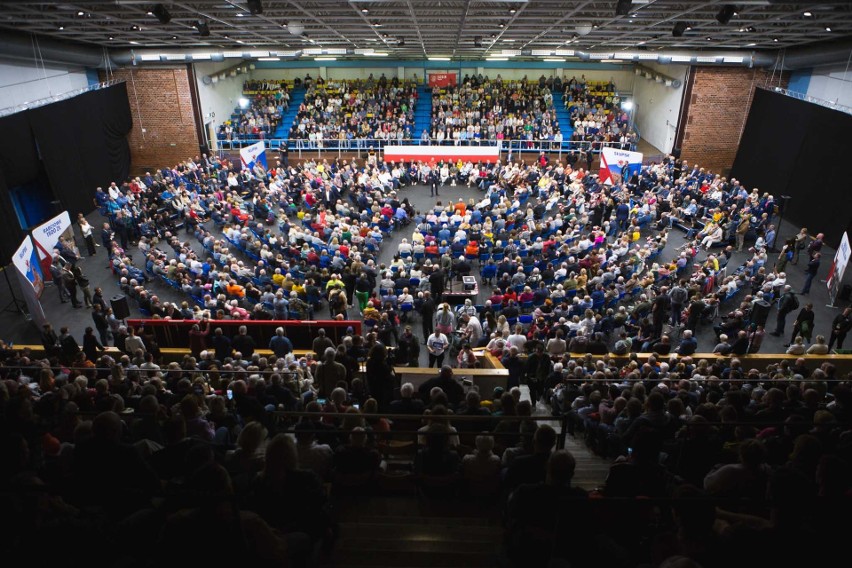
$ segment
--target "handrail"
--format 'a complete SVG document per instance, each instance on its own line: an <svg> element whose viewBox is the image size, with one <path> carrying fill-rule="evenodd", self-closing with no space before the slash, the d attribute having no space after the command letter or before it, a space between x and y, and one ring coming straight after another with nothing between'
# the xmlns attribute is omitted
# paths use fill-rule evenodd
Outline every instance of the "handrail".
<svg viewBox="0 0 852 568"><path fill-rule="evenodd" d="M434 138L402 139L361 138L351 139L326 138L318 140L273 138L247 138L230 140L215 139L219 151L240 149L261 142L265 142L268 150L274 151L286 146L289 151L297 151L300 158L303 152L308 153L327 154L348 152L357 152L359 159L362 154L382 150L386 145L454 147L499 147L501 151L512 153L538 153L542 151L560 154L580 150L587 150L597 155L602 147L613 147L622 148L622 142L584 141L565 140L561 142L549 140L501 139L481 139L473 141L459 141ZM635 144L631 144L630 150L635 150Z"/></svg>
<svg viewBox="0 0 852 568"><path fill-rule="evenodd" d="M43 98L0 109L0 117L6 116L30 109L35 108L74 97L89 92L112 86L126 81L122 79L110 79L110 80L88 85L88 86Z"/></svg>

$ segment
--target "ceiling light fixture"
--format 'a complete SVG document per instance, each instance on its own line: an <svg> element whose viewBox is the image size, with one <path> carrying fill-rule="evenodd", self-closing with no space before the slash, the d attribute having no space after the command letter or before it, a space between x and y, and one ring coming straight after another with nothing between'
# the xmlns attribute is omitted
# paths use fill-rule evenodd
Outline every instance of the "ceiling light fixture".
<svg viewBox="0 0 852 568"><path fill-rule="evenodd" d="M756 43L750 43L746 44L746 47L753 47L757 45Z"/></svg>
<svg viewBox="0 0 852 568"><path fill-rule="evenodd" d="M114 40L114 36L109 36L108 39L110 40Z"/></svg>
<svg viewBox="0 0 852 568"><path fill-rule="evenodd" d="M58 29L59 31L63 31L65 29L64 26L59 26Z"/></svg>
<svg viewBox="0 0 852 568"><path fill-rule="evenodd" d="M316 57L315 56L314 61L335 61L338 59L335 57Z"/></svg>
<svg viewBox="0 0 852 568"><path fill-rule="evenodd" d="M139 45L139 42L131 40L132 41L129 41L130 44L135 45Z"/></svg>
<svg viewBox="0 0 852 568"><path fill-rule="evenodd" d="M431 61L450 61L450 57L428 57L428 60Z"/></svg>
<svg viewBox="0 0 852 568"><path fill-rule="evenodd" d="M365 7L366 8L362 8L361 11L363 14L367 14L369 13L369 9Z"/></svg>
<svg viewBox="0 0 852 568"><path fill-rule="evenodd" d="M825 30L826 32L830 32L832 31L831 27L827 26L826 25Z"/></svg>
<svg viewBox="0 0 852 568"><path fill-rule="evenodd" d="M244 17L244 14L242 12L238 12L237 14L236 12L236 17Z"/></svg>
<svg viewBox="0 0 852 568"><path fill-rule="evenodd" d="M505 23L501 21L498 25L500 28L504 28L505 27Z"/></svg>
<svg viewBox="0 0 852 568"><path fill-rule="evenodd" d="M82 17L85 16L85 12L81 11L78 11L77 14L78 17Z"/></svg>
<svg viewBox="0 0 852 568"><path fill-rule="evenodd" d="M399 38L397 41L397 47L401 47L405 46L405 39L403 38Z"/></svg>
<svg viewBox="0 0 852 568"><path fill-rule="evenodd" d="M706 37L707 42L708 41L712 41L713 38L711 36L707 36L709 37Z"/></svg>
<svg viewBox="0 0 852 568"><path fill-rule="evenodd" d="M773 38L773 42L777 42L780 40L777 37L775 38Z"/></svg>
<svg viewBox="0 0 852 568"><path fill-rule="evenodd" d="M305 30L304 26L301 22L297 21L287 22L288 31L295 36L301 36Z"/></svg>
<svg viewBox="0 0 852 568"><path fill-rule="evenodd" d="M582 22L577 24L575 30L578 35L583 36L587 35L591 32L592 28L591 24L587 22Z"/></svg>
<svg viewBox="0 0 852 568"><path fill-rule="evenodd" d="M812 12L808 11L805 11L803 14L804 17L811 17L813 16Z"/></svg>
<svg viewBox="0 0 852 568"><path fill-rule="evenodd" d="M509 14L512 15L513 15L518 11L514 8L510 8L509 10Z"/></svg>

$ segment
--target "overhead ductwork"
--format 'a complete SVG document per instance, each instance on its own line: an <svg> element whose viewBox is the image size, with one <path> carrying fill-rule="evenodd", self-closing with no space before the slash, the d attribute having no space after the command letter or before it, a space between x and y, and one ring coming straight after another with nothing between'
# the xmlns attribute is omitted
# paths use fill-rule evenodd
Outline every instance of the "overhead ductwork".
<svg viewBox="0 0 852 568"><path fill-rule="evenodd" d="M217 48L183 50L153 49L108 51L104 49L60 42L44 37L34 40L30 35L5 33L0 36L0 57L27 61L40 60L50 63L69 64L92 68L120 67L130 65L165 63L188 63L200 61L221 61L229 59L255 59L268 57L286 59L310 58L316 56L340 56L371 57L370 50L358 50L339 48L309 48L287 51L272 49L251 49L243 48L228 50ZM731 51L703 52L687 51L647 51L619 52L589 51L566 49L524 49L513 55L517 57L573 57L583 61L634 62L693 65L739 65L749 67L776 67L783 70L791 70L830 64L847 62L852 51L852 42L848 42L777 52Z"/></svg>
<svg viewBox="0 0 852 568"><path fill-rule="evenodd" d="M107 57L113 57L102 49L74 44L59 42L49 38L43 37L34 38L29 35L4 32L0 36L0 57L27 61L31 62L36 60L51 63L69 64L92 68L106 68L110 62L115 67L115 61L108 61Z"/></svg>

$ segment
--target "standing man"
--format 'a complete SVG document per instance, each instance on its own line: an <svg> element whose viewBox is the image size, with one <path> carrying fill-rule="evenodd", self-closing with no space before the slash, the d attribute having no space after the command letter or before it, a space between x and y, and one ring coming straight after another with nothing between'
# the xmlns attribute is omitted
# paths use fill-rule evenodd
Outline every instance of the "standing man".
<svg viewBox="0 0 852 568"><path fill-rule="evenodd" d="M432 295L436 302L440 302L442 297L445 285L445 277L444 272L439 265L434 270L429 277L430 290Z"/></svg>
<svg viewBox="0 0 852 568"><path fill-rule="evenodd" d="M815 316L812 303L807 303L800 311L794 323L793 331L790 342L784 347L789 347L790 344L794 343L796 336L802 336L806 343L810 343L814 327L814 320Z"/></svg>
<svg viewBox="0 0 852 568"><path fill-rule="evenodd" d="M436 168L431 168L427 176L427 182L430 186L430 196L439 196L439 192L438 192L440 180L439 173Z"/></svg>
<svg viewBox="0 0 852 568"><path fill-rule="evenodd" d="M689 295L685 285L685 280L681 279L672 289L669 294L671 305L671 324L674 328L680 325L680 317L686 303L688 301Z"/></svg>
<svg viewBox="0 0 852 568"><path fill-rule="evenodd" d="M779 309L777 317L776 329L770 334L777 337L784 335L785 321L788 314L799 307L799 303L790 285L785 285L784 289L784 293L781 298L779 304Z"/></svg>
<svg viewBox="0 0 852 568"><path fill-rule="evenodd" d="M423 302L420 308L423 337L427 338L431 336L434 330L434 320L436 305L430 291L425 291L424 294Z"/></svg>
<svg viewBox="0 0 852 568"><path fill-rule="evenodd" d="M852 308L846 307L843 312L835 317L832 323L832 328L827 349L831 350L835 341L837 341L837 348L842 349L843 343L846 336L852 327Z"/></svg>
<svg viewBox="0 0 852 568"><path fill-rule="evenodd" d="M446 351L449 346L449 342L446 336L439 331L434 331L428 338L426 344L429 355L429 360L428 367L436 366L436 368L442 367Z"/></svg>
<svg viewBox="0 0 852 568"><path fill-rule="evenodd" d="M743 213L739 222L736 229L736 240L737 248L738 252L742 252L745 237L750 227L750 216L748 212L743 212Z"/></svg>
<svg viewBox="0 0 852 568"><path fill-rule="evenodd" d="M805 270L806 272L806 280L803 288L800 294L809 294L811 284L819 269L821 254L820 252L814 252Z"/></svg>

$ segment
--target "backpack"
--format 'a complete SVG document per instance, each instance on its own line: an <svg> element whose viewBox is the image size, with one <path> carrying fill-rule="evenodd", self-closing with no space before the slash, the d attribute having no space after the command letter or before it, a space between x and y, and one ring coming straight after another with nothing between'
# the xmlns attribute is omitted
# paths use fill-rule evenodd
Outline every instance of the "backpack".
<svg viewBox="0 0 852 568"><path fill-rule="evenodd" d="M798 309L800 307L800 303L795 295L793 295L791 300L791 304L792 310Z"/></svg>

